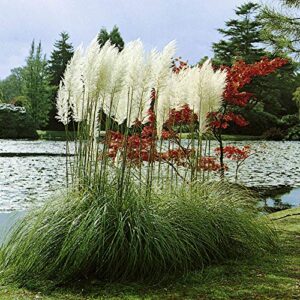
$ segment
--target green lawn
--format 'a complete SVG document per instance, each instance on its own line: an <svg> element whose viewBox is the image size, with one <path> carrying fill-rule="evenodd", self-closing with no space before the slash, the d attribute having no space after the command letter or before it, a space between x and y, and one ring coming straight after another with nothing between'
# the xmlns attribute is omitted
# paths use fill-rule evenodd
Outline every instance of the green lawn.
<svg viewBox="0 0 300 300"><path fill-rule="evenodd" d="M66 140L66 135L65 131L49 131L37 130L37 132L39 139L48 140Z"/></svg>
<svg viewBox="0 0 300 300"><path fill-rule="evenodd" d="M0 286L0 299L2 300L57 299L68 299L72 300L87 299L240 299L278 299L282 300L295 299L300 299L300 208L295 208L276 213L270 215L270 217L278 229L282 247L280 254L263 257L255 260L237 261L229 261L222 265L211 266L207 268L202 272L198 272L192 273L182 278L166 283L153 286L142 284L105 284L97 282L87 283L81 282L69 287L51 289L47 288L33 292L15 287L11 286Z"/></svg>
<svg viewBox="0 0 300 300"><path fill-rule="evenodd" d="M66 135L65 131L57 131L41 130L37 130L38 138L44 140L52 140L65 141L66 139ZM71 131L69 131L68 134L69 140L71 140L75 138L75 133ZM106 133L103 131L102 131L100 132L100 136L102 136Z"/></svg>

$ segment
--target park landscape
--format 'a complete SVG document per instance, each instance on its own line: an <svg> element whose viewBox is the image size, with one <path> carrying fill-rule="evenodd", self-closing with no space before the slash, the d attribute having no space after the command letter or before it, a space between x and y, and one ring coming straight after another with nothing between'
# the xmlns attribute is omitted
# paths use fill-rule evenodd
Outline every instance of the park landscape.
<svg viewBox="0 0 300 300"><path fill-rule="evenodd" d="M299 1L279 1L277 7L248 2L236 7L233 18L225 22L224 28L218 29L223 39L212 44L212 58L202 57L195 65L176 55L177 41L171 41L159 50L146 48L141 38L124 42L117 25L110 32L104 27L87 46L80 45L74 49L67 32L61 32L48 60L43 52L41 43L32 42L25 66L13 69L8 77L0 81L0 159L2 163L0 201L0 299L298 299L300 295L300 222L300 177L299 152L300 148Z"/></svg>

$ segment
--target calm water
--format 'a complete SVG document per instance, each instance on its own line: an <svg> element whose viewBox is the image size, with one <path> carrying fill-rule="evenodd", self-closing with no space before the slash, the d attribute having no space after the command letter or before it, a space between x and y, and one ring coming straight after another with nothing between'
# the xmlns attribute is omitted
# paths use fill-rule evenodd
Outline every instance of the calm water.
<svg viewBox="0 0 300 300"><path fill-rule="evenodd" d="M50 154L61 155L65 154L65 142L53 141L28 141L0 140L0 212L19 211L26 210L32 207L42 204L53 192L64 188L65 184L65 157L61 156L49 156ZM239 182L248 186L255 187L270 187L287 185L293 187L300 187L300 142L234 142L238 145L251 144L253 149L259 151L257 155L250 157L240 171ZM283 200L292 201L294 205L300 205L300 190L295 189L296 193ZM234 169L233 165L229 164L229 172L227 172L227 178L233 180L234 176ZM1 157L1 153L12 155L17 152L19 156ZM22 153L26 154L30 153L33 156L22 156ZM34 155L38 152L39 156Z"/></svg>

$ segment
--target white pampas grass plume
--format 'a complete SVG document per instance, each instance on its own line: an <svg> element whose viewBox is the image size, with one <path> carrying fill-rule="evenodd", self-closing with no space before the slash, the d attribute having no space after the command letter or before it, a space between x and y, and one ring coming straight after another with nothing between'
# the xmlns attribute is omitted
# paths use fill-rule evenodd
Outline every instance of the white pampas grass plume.
<svg viewBox="0 0 300 300"><path fill-rule="evenodd" d="M176 74L173 74L166 83L166 87L162 88L158 98L157 97L156 112L156 122L157 134L160 139L161 136L164 123L167 121L171 109L174 108L175 104L174 100L176 99L175 95L176 85L178 83Z"/></svg>
<svg viewBox="0 0 300 300"><path fill-rule="evenodd" d="M100 47L98 43L97 37L95 37L87 48L85 52L84 57L82 71L84 80L85 90L85 99L94 100L96 95L97 80L99 75L99 59Z"/></svg>
<svg viewBox="0 0 300 300"><path fill-rule="evenodd" d="M169 42L164 48L162 52L157 55L156 56L154 51L153 55L153 59L152 70L154 78L154 87L158 94L160 90L160 89L166 85L166 83L172 72L172 69L173 59L175 55L176 49L176 42L174 41Z"/></svg>
<svg viewBox="0 0 300 300"><path fill-rule="evenodd" d="M190 72L189 80L186 85L189 89L188 98L187 102L189 106L198 117L199 127L200 133L205 131L206 127L207 114L212 111L216 111L221 107L222 101L223 92L225 88L226 84L226 71L220 71L214 72L211 62L207 59L200 68L193 68Z"/></svg>
<svg viewBox="0 0 300 300"><path fill-rule="evenodd" d="M127 44L122 51L121 55L126 63L126 71L124 75L124 83L119 98L116 114L116 119L119 124L123 123L126 118L127 120L127 126L130 127L133 123L137 117L137 113L139 104L139 91L141 83L141 79L143 71L144 63L144 50L142 42L140 40L136 40Z"/></svg>
<svg viewBox="0 0 300 300"><path fill-rule="evenodd" d="M72 111L72 116L75 121L78 122L82 121L84 119L86 107L85 107L83 91L84 92L83 70L83 49L81 45L75 51L70 63L67 68L72 69L70 78L67 79L71 81L67 86L69 86L70 100L70 104ZM64 78L64 83L66 80Z"/></svg>
<svg viewBox="0 0 300 300"><path fill-rule="evenodd" d="M154 88L156 92L156 98L154 108L156 116L157 122L157 127L158 137L161 137L162 127L163 129L163 124L170 109L170 99L172 92L171 88L167 85L171 85L173 81L172 78L173 71L172 70L173 60L176 50L176 43L177 42L173 41L166 45L161 53L157 55L156 52L153 52L153 59L152 70L153 76Z"/></svg>
<svg viewBox="0 0 300 300"><path fill-rule="evenodd" d="M66 126L69 122L69 108L68 93L65 88L65 87L62 82L60 82L59 89L57 95L56 102L57 114L56 118L62 123Z"/></svg>
<svg viewBox="0 0 300 300"><path fill-rule="evenodd" d="M98 99L100 106L103 110L107 116L111 117L115 115L116 96L120 91L122 84L122 80L125 66L119 53L117 48L108 41L105 45L101 48L99 58L99 70L97 83Z"/></svg>
<svg viewBox="0 0 300 300"><path fill-rule="evenodd" d="M62 81L61 80L56 102L57 110L57 119L61 121L65 126L69 121L69 114L71 109L73 112L73 118L78 122L80 118L78 116L80 108L82 105L82 85L81 74L82 52L82 47L80 46L74 53L73 57L72 57L67 65Z"/></svg>

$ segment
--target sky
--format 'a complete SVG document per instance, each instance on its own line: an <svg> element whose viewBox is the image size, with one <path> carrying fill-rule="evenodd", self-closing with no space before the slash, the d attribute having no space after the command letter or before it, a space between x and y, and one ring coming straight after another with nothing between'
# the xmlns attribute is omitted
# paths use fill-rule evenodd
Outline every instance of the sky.
<svg viewBox="0 0 300 300"><path fill-rule="evenodd" d="M234 17L234 8L248 1L244 0L0 0L0 80L9 75L11 69L24 65L32 40L41 41L43 50L49 58L54 43L59 37L60 32L67 31L75 48L82 42L86 46L104 26L110 31L114 25L118 26L125 42L140 38L148 50L155 48L160 49L174 38L177 42L177 55L192 63L196 63L204 56L212 56L211 47L213 42L219 41L221 37L216 28L224 27L225 21Z"/></svg>

